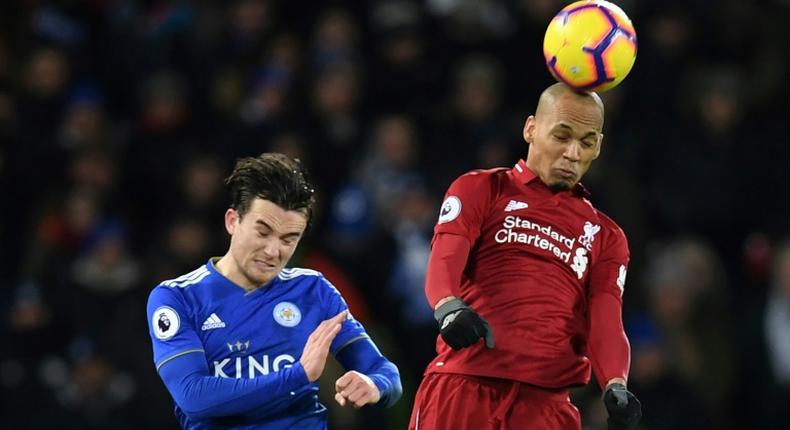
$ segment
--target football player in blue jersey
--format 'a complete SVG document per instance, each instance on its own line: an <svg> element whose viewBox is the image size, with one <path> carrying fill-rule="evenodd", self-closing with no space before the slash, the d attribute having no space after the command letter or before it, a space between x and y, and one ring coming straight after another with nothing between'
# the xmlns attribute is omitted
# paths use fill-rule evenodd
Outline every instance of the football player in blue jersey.
<svg viewBox="0 0 790 430"><path fill-rule="evenodd" d="M342 406L392 406L403 393L397 367L381 354L360 323L354 319L339 292L320 273L307 269L285 268L310 222L314 203L314 191L300 163L281 154L267 153L257 157L240 159L226 182L231 192L231 207L225 212L225 226L230 236L229 250L224 256L212 258L199 268L178 278L162 282L150 294L147 313L156 369L174 400L176 416L184 429L326 429L326 408L317 400L318 382L330 351L347 372L335 382L335 400Z"/></svg>

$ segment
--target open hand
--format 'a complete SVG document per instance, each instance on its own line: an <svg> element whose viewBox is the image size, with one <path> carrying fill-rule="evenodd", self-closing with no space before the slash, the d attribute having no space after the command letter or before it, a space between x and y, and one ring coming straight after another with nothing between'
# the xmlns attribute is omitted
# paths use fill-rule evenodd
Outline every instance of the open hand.
<svg viewBox="0 0 790 430"><path fill-rule="evenodd" d="M336 335L340 330L341 326L347 315L347 311L343 311L332 318L322 321L314 331L310 335L305 345L302 355L299 360L303 367L310 383L320 378L325 366L329 348Z"/></svg>

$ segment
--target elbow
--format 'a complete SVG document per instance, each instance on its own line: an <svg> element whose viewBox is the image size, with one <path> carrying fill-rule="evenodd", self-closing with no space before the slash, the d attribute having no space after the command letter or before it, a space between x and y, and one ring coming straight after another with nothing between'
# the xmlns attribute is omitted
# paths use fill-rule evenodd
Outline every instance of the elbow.
<svg viewBox="0 0 790 430"><path fill-rule="evenodd" d="M391 393L388 397L387 401L383 406L387 408L392 406L402 397L403 391L401 380L398 374L394 379Z"/></svg>
<svg viewBox="0 0 790 430"><path fill-rule="evenodd" d="M190 421L199 421L214 417L216 416L211 407L210 400L204 395L200 395L206 391L201 390L197 380L191 380L186 383L181 391L177 393L171 393L176 404L179 408Z"/></svg>
<svg viewBox="0 0 790 430"><path fill-rule="evenodd" d="M211 410L204 407L200 405L194 404L194 402L184 402L178 403L177 401L178 406L184 414L191 421L195 422L205 420L217 416Z"/></svg>
<svg viewBox="0 0 790 430"><path fill-rule="evenodd" d="M186 399L182 398L175 401L179 408L189 420L195 422L205 420L214 416L208 408L193 399Z"/></svg>
<svg viewBox="0 0 790 430"><path fill-rule="evenodd" d="M213 415L200 410L188 410L183 406L179 404L179 407L184 414L190 421L195 422L202 421L213 417Z"/></svg>
<svg viewBox="0 0 790 430"><path fill-rule="evenodd" d="M384 378L387 382L387 386L386 391L378 405L383 408L388 408L394 405L402 397L403 391L400 375L396 366L388 361L386 367L388 371L385 373Z"/></svg>

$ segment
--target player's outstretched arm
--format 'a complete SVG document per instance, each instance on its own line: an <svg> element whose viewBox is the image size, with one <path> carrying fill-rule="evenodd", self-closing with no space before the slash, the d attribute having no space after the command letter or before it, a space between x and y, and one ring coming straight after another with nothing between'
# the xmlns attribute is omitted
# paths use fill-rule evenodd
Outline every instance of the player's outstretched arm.
<svg viewBox="0 0 790 430"><path fill-rule="evenodd" d="M367 337L362 337L348 344L337 352L336 358L347 372L336 381L335 386L336 391L335 400L342 406L349 404L357 408L367 405L375 405L383 407L390 407L402 396L402 387L398 368L383 356L373 342Z"/></svg>
<svg viewBox="0 0 790 430"><path fill-rule="evenodd" d="M164 363L159 370L160 375L174 400L190 419L195 420L245 413L264 406L270 414L277 413L277 408L285 410L291 403L282 401L300 388L316 380L323 371L330 344L339 330L341 323L346 316L346 312L342 312L334 317L321 323L309 337L300 360L292 366L267 375L262 375L252 379L233 379L210 376L204 353L195 353L185 354Z"/></svg>

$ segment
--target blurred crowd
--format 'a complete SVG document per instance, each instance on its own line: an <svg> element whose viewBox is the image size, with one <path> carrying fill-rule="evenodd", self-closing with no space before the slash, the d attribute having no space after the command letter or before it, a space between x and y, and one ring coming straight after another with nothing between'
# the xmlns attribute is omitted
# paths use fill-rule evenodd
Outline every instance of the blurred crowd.
<svg viewBox="0 0 790 430"><path fill-rule="evenodd" d="M145 316L147 293L159 282L191 270L228 248L222 215L229 202L222 182L236 158L276 150L302 159L311 172L319 193L317 217L292 264L320 270L339 288L384 351L401 369L406 393L394 410L340 411L328 395L332 427L340 429L405 429L416 386L432 354L437 330L423 293L424 272L439 202L453 178L473 168L510 166L527 154L520 132L542 89L553 82L542 61L542 35L551 17L568 2L553 0L372 0L368 1L204 0L19 0L0 3L0 300L0 415L3 428L176 429L171 400L154 369ZM583 181L597 206L617 221L629 235L632 258L626 289L624 318L633 349L630 387L644 403L643 429L781 429L790 423L790 201L790 139L783 119L790 108L790 53L787 46L790 0L617 1L633 20L640 40L635 69L619 88L604 94L606 118L603 152ZM605 417L595 384L573 391L587 430L604 430Z"/></svg>

